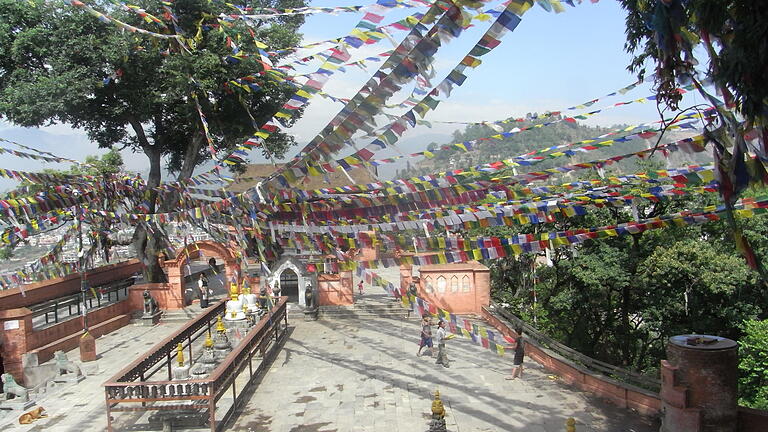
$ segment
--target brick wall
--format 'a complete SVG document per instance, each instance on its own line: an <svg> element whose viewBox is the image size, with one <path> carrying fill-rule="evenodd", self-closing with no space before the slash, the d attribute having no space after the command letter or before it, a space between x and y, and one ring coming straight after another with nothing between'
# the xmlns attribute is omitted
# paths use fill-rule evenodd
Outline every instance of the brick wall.
<svg viewBox="0 0 768 432"><path fill-rule="evenodd" d="M454 266L450 265L422 266L420 270L420 282L417 288L418 296L428 301L438 307L457 314L468 314L481 315L483 307L490 305L490 272L485 266L468 266L464 264L458 264ZM443 293L438 290L438 281L440 277L445 278L445 287ZM407 287L406 278L405 271L401 271L401 286ZM469 282L469 290L465 292L465 286L464 282L467 277ZM432 291L428 292L428 284L432 285Z"/></svg>
<svg viewBox="0 0 768 432"><path fill-rule="evenodd" d="M345 278L338 274L318 274L318 306L328 306L353 305L353 292L351 282L344 283Z"/></svg>
<svg viewBox="0 0 768 432"><path fill-rule="evenodd" d="M80 275L76 273L64 277L51 279L30 284L26 284L21 288L14 288L0 291L0 309L12 309L25 307L80 292ZM127 278L134 274L142 271L143 265L136 259L100 267L90 270L86 273L89 284L93 286ZM20 293L23 287L24 294Z"/></svg>
<svg viewBox="0 0 768 432"><path fill-rule="evenodd" d="M145 283L143 284L136 284L128 288L129 302L130 312L139 312L143 311L144 304L143 295L144 290L148 290L150 294L157 302L160 309L165 310L175 310L182 309L185 305L187 300L182 289L175 283Z"/></svg>
<svg viewBox="0 0 768 432"><path fill-rule="evenodd" d="M82 334L82 318L76 317L37 331L33 330L32 321L32 312L26 308L8 310L0 311L0 321L2 321L4 330L0 335L3 365L6 372L11 373L18 382L23 383L22 362L22 357L25 353L32 352L38 353L38 359L41 363L52 359L55 351L60 350L68 351L79 346L79 338ZM128 324L130 319L128 315L130 308L128 299L93 311L88 313L88 323L91 334L95 337L108 333Z"/></svg>

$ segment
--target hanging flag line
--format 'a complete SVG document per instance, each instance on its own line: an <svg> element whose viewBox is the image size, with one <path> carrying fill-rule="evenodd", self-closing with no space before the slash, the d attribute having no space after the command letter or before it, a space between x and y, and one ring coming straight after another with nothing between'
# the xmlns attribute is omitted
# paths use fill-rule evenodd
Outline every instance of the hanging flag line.
<svg viewBox="0 0 768 432"><path fill-rule="evenodd" d="M373 122L373 115L380 111L382 104L386 102L389 93L382 94L369 93L377 96L374 104L366 107L362 113L356 108L359 104L354 104L354 108L346 109L339 113L345 115L335 117L324 130L329 132L315 137L295 158L268 178L267 182L275 178L284 186L288 186L303 175L300 165L306 164L310 175L320 172L309 161L316 161L320 159L320 155L327 156L338 151L358 128L370 129L369 123ZM532 6L532 2L521 0L513 0L508 2L505 10L491 28L495 31L500 31L508 26L513 29L519 21L519 17ZM488 52L500 43L494 37L481 40L462 62L462 66L475 67L481 63L477 56ZM460 72L455 77L457 81L446 79L444 86L441 90L450 93L453 84L460 83L466 78ZM437 106L438 100L430 97L416 112L424 113ZM368 160L372 155L369 149L363 149L359 154L364 151L371 154L360 155L362 160ZM361 100L364 98L359 91L352 101ZM389 139L396 140L396 132L390 131ZM423 54L430 57L434 54L431 48ZM426 69L423 67L408 76L415 76L417 71ZM404 127L407 122L403 121L398 128ZM459 34L462 27L459 27L455 33ZM374 100L369 96L366 100L370 102Z"/></svg>
<svg viewBox="0 0 768 432"><path fill-rule="evenodd" d="M370 192L413 183L420 183L436 181L451 182L460 182L450 178L468 178L474 176L483 175L508 168L520 166L529 166L539 162L545 158L535 158L524 161L510 159L482 164L466 169L458 169L450 171L437 173L432 175L365 184L352 185L334 188L323 188L312 190L304 190L296 189L276 191L275 195L279 200L296 202L319 197L323 197L328 194ZM603 135L595 139L589 139L566 145L588 144L580 149L564 152L553 157L571 156L576 153L590 151L602 147L607 147L616 142L623 142L635 139L646 139L657 135L658 131L643 130L614 140L601 140L604 137L618 132ZM671 123L674 127L688 129L693 128L693 124L674 125L678 122L693 118L698 118L698 112L686 115L681 115L675 123ZM483 138L461 145L469 151L472 147L471 143L486 139L504 139L495 137ZM627 128L623 131L631 131L647 125L640 125ZM597 145L591 145L598 140Z"/></svg>
<svg viewBox="0 0 768 432"><path fill-rule="evenodd" d="M695 171L697 175L703 176L701 180L653 187L645 192L636 192L623 195L616 193L600 193L592 192L588 195L581 195L544 201L530 201L513 204L499 203L472 206L470 205L446 207L439 210L429 209L395 213L382 217L373 217L345 225L345 220L324 221L325 225L313 220L304 225L270 224L270 228L276 232L298 234L356 235L368 232L392 232L410 229L416 230L425 229L430 232L448 229L496 226L518 226L553 222L555 216L570 217L585 215L588 207L624 207L640 200L657 202L694 193L700 194L717 192L719 186L718 182L710 182L702 186L694 186L703 182L704 178L713 176L711 168L708 173L704 171Z"/></svg>
<svg viewBox="0 0 768 432"><path fill-rule="evenodd" d="M286 102L281 109L254 134L251 138L247 140L223 160L224 164L232 165L244 162L242 156L247 155L251 148L261 145L267 138L280 129L278 122L282 119L290 119L296 111L308 103L310 98L320 91L333 73L345 62L351 57L347 50L346 46L358 47L364 44L363 40L359 39L347 41L346 38L337 45L333 52L320 67L315 74L311 75L311 79ZM349 34L354 36L357 31L361 32L365 29L369 29L382 20L384 16L368 12ZM421 20L425 20L442 9L434 4ZM380 12L384 12L386 8L379 6ZM420 25L421 21L413 27L415 28ZM414 33L413 28L409 35Z"/></svg>
<svg viewBox="0 0 768 432"><path fill-rule="evenodd" d="M687 184L665 185L643 192L620 196L580 196L575 200L553 200L549 202L512 205L499 205L482 207L464 206L458 211L448 208L437 210L426 210L418 214L396 213L390 217L375 217L354 221L345 226L345 220L325 221L326 226L311 220L303 226L297 221L295 225L270 223L270 230L293 235L325 234L335 236L368 236L370 232L385 234L405 230L410 230L440 233L446 230L484 228L492 226L514 226L533 225L553 222L559 218L567 218L586 215L588 207L622 207L634 205L637 201L659 202L693 193L713 193L718 191L719 183L711 182L703 186L696 186L686 189ZM418 237L406 236L401 246ZM284 244L283 246L298 247L292 244Z"/></svg>
<svg viewBox="0 0 768 432"><path fill-rule="evenodd" d="M379 112L386 100L399 90L403 84L426 72L429 66L434 60L434 56L444 44L456 38L462 34L467 22L466 16L459 7L453 5L441 15L430 29L415 26L411 33L406 37L374 75L363 86L340 112L333 117L326 127L307 144L293 160L273 173L265 182L265 184L284 172L289 176L290 169L297 165L302 165L308 160L315 160L335 152L344 145L346 140L359 128L370 130L374 115ZM285 186L295 181L283 177L279 182ZM428 13L423 21L431 24L433 14Z"/></svg>
<svg viewBox="0 0 768 432"><path fill-rule="evenodd" d="M340 270L353 270L360 266L367 269L381 267L393 267L401 265L430 265L486 259L494 259L520 255L524 253L539 252L561 246L570 246L583 243L589 240L610 238L673 226L691 226L719 220L728 210L723 206L710 206L694 211L685 211L644 220L594 228L554 232L546 232L538 235L524 234L506 238L494 237L480 237L461 242L459 238L443 238L447 246L458 250L413 256L402 255L396 258L387 258L368 261L352 260L340 263ZM734 207L737 217L750 218L756 215L768 213L768 197L763 197L739 200Z"/></svg>
<svg viewBox="0 0 768 432"><path fill-rule="evenodd" d="M519 183L523 184L527 181L543 179L553 175L583 169L591 169L604 166L631 157L643 157L655 150L647 149L642 151L589 162L562 166L538 172L478 182L463 184L427 183L439 189L418 192L418 187L425 187L423 183L415 183L404 186L394 186L389 189L390 197L354 197L344 204L353 203L356 209L340 208L330 210L319 208L323 204L309 203L302 203L300 208L293 204L283 203L275 205L281 212L275 213L282 220L293 220L298 218L296 209L305 208L312 210L311 218L315 220L333 220L341 218L351 219L373 215L382 210L372 208L372 206L406 206L410 203L422 202L424 206L443 206L465 204L485 199L490 195L502 193L511 199L519 195L515 188L509 187ZM679 150L690 153L703 151L706 144L705 138L701 135L658 146L658 150L668 152L659 154L665 156L672 152ZM651 176L659 177L668 176L672 177L688 174L668 170L653 172ZM452 178L439 178L444 182ZM403 212L412 208L403 207ZM262 211L270 211L267 207Z"/></svg>
<svg viewBox="0 0 768 432"><path fill-rule="evenodd" d="M79 0L62 0L64 4L84 10L106 24L113 24L120 28L133 33L137 33L160 39L169 40L174 40L179 43L180 46L186 49L186 45L182 36L174 34L163 34L154 32L137 27L128 24L96 10L90 6L85 4Z"/></svg>
<svg viewBox="0 0 768 432"><path fill-rule="evenodd" d="M404 114L395 122L391 122L387 129L369 144L353 154L361 162L369 160L373 157L374 153L395 144L406 130L416 126L416 114L423 119L428 111L436 109L441 100L447 99L455 86L461 86L467 78L466 72L479 66L482 62L480 58L490 52L501 44L501 40L506 34L515 30L521 21L520 16L514 14L508 5L497 17L495 21L468 53L451 71L443 81L435 87L412 108Z"/></svg>
<svg viewBox="0 0 768 432"><path fill-rule="evenodd" d="M494 183L458 184L460 180L487 173L454 172L447 176L441 177L426 176L412 179L413 183L401 181L397 184L392 183L387 191L377 193L410 194L397 198L415 201L435 201L442 205L468 203L470 199L477 200L483 199L488 193L488 188L492 186L498 190L503 188L506 183L512 184L537 180L562 172L568 172L572 170L599 167L613 163L627 157L642 157L653 149L602 160L556 168L540 172L528 173L515 177L494 178ZM220 211L232 202L239 202L243 199L250 201L259 202L252 194L243 193L228 198L224 200L191 209L154 215L138 213L124 214L119 216L123 222L129 223L141 220L151 220L163 222L167 220L182 220L188 217L195 218L199 213ZM8 215L16 214L12 208L35 214L58 207L75 205L71 200L52 204L45 201L42 206L37 199L32 203L0 202L0 207L5 207ZM699 136L660 146L659 151L674 151L679 148L687 152L703 149L703 137ZM445 187L451 186L450 191L429 190L413 193L420 188ZM284 207L276 207L259 205L260 211L271 212ZM116 217L114 213L98 212L104 217ZM361 202L369 205L376 201L366 198ZM503 162L493 169L504 169ZM361 192L361 190L355 191L348 187L344 189L349 192ZM382 197L377 199L385 200L393 198ZM381 185L376 185L379 190ZM1 176L4 170L0 170Z"/></svg>
<svg viewBox="0 0 768 432"><path fill-rule="evenodd" d="M420 0L377 0L374 4L368 5L325 7L304 7L280 9L268 8L258 8L242 7L232 4L227 4L243 13L239 14L220 14L219 16L222 20L229 21L243 20L244 21L256 21L268 18L297 15L308 15L324 13L332 14L365 12L372 9L372 6L377 5L385 6L391 8L408 8L429 7L434 3Z"/></svg>
<svg viewBox="0 0 768 432"><path fill-rule="evenodd" d="M508 138L521 132L549 126L563 122L576 123L576 120L583 120L608 110L628 105L637 102L641 103L646 102L655 98L655 95L648 98L641 98L636 100L625 102L621 102L586 113L570 117L566 117L522 128L516 128L511 131L492 136L494 138L501 139ZM390 129L375 140L370 144L359 151L342 159L346 164L355 163L359 164L371 159L374 153L394 144L403 133L395 133ZM516 157L516 159L521 159L534 154L542 153L562 148L568 147L568 145L560 145L532 152ZM411 127L416 127L415 117L411 111L400 118L407 119L403 122ZM466 146L467 142L448 145L448 149L455 148L462 148L459 146ZM471 140L470 143L478 143L483 139ZM438 150L443 151L448 150L442 145ZM339 159L334 163L341 164ZM398 129L404 132L405 129ZM432 154L435 152L428 152Z"/></svg>

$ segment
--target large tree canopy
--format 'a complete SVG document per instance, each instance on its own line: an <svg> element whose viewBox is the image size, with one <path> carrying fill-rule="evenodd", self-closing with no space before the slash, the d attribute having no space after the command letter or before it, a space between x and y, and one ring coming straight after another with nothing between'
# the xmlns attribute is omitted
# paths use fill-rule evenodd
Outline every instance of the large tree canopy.
<svg viewBox="0 0 768 432"><path fill-rule="evenodd" d="M733 93L733 103L747 119L763 126L768 118L768 88L765 84L768 73L768 28L765 24L768 19L768 3L763 1L743 0L619 0L627 12L627 50L635 55L628 69L640 72L649 58L656 63L657 82L660 100L675 106L682 96L676 91L676 82L689 80L699 62L710 69L706 72L713 78L721 91ZM700 42L703 52L694 52Z"/></svg>
<svg viewBox="0 0 768 432"><path fill-rule="evenodd" d="M85 11L57 1L34 1L0 0L0 115L13 123L24 126L41 126L61 121L82 129L101 147L118 146L147 154L150 169L147 187L160 185L163 156L179 180L190 177L195 167L212 156L198 111L198 103L207 120L214 148L225 151L240 143L276 112L293 92L293 87L265 78L258 83L262 91L248 91L229 85L231 80L265 71L258 48L279 49L296 46L301 36L296 31L303 21L302 16L288 16L251 22L220 20L220 14L238 12L225 2L200 0L140 1L138 5L154 16L166 17L162 24L144 22L140 15L115 6L114 2L96 0L87 4L128 24L171 37L157 37L124 31L112 23L102 21ZM153 267L159 246L139 228L136 239L137 250L148 266ZM292 141L286 134L276 133L269 138L262 149L272 155L282 156ZM286 8L304 6L304 0L265 0L239 5L244 8ZM147 201L150 212L170 210L176 199L163 200L167 205L156 208L156 197L153 191ZM156 281L159 272L150 269L149 277Z"/></svg>

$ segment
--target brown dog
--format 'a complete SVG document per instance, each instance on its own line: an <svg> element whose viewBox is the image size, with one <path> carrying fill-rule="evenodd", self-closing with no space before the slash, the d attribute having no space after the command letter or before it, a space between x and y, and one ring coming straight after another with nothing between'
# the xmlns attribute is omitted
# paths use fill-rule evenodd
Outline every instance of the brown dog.
<svg viewBox="0 0 768 432"><path fill-rule="evenodd" d="M43 407L38 407L28 412L23 414L19 418L19 424L29 424L41 418L48 417Z"/></svg>

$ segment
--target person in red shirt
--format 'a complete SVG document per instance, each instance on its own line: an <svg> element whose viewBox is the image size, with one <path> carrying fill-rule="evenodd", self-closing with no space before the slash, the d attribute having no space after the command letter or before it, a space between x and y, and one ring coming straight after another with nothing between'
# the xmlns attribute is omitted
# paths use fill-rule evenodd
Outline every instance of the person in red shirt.
<svg viewBox="0 0 768 432"><path fill-rule="evenodd" d="M364 294L363 287L363 280L359 281L358 286L359 294L362 295Z"/></svg>

